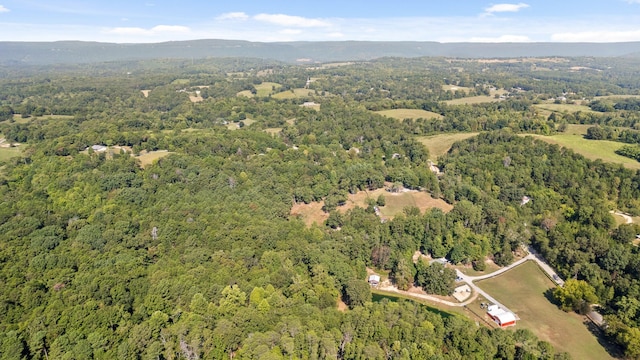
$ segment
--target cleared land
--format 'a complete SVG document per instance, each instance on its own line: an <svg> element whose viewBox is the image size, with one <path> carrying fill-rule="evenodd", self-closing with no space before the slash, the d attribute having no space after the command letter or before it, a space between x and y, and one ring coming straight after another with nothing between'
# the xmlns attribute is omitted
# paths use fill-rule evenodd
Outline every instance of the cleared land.
<svg viewBox="0 0 640 360"><path fill-rule="evenodd" d="M21 149L18 147L0 147L0 162L3 162L8 160L14 157L17 157L21 155Z"/></svg>
<svg viewBox="0 0 640 360"><path fill-rule="evenodd" d="M315 95L315 90L306 89L302 88L296 88L291 90L277 93L272 95L273 98L278 99L291 99L311 96Z"/></svg>
<svg viewBox="0 0 640 360"><path fill-rule="evenodd" d="M271 82L264 82L260 84L255 86L257 93L256 95L260 97L266 97L273 93L273 92L278 90L282 85L277 83Z"/></svg>
<svg viewBox="0 0 640 360"><path fill-rule="evenodd" d="M451 105L466 105L500 101L501 100L492 96L481 95L481 96L466 97L457 99L449 100L445 101L446 104Z"/></svg>
<svg viewBox="0 0 640 360"><path fill-rule="evenodd" d="M166 150L159 150L157 151L152 151L150 152L142 151L140 155L135 157L140 160L140 164L142 168L152 164L153 162L170 154L172 153Z"/></svg>
<svg viewBox="0 0 640 360"><path fill-rule="evenodd" d="M561 135L546 136L538 135L528 135L549 143L559 145L573 150L591 160L600 159L605 162L618 163L627 168L636 170L640 168L640 162L635 160L618 155L614 151L625 145L624 143L605 140L592 140L586 139L580 135L571 135L563 134Z"/></svg>
<svg viewBox="0 0 640 360"><path fill-rule="evenodd" d="M468 93L471 89L472 88L460 86L454 85L442 85L442 89L445 91L453 91L451 92L459 91L463 91Z"/></svg>
<svg viewBox="0 0 640 360"><path fill-rule="evenodd" d="M480 287L517 314L521 318L516 327L531 329L540 339L550 342L557 350L568 352L575 359L613 359L599 343L598 339L589 331L583 322L584 318L574 313L566 313L560 310L545 297L546 293L555 287L553 283L538 267L534 262L529 261L497 277L477 283Z"/></svg>
<svg viewBox="0 0 640 360"><path fill-rule="evenodd" d="M268 129L264 129L264 131L272 135L275 135L281 132L282 130L282 128L266 128Z"/></svg>
<svg viewBox="0 0 640 360"><path fill-rule="evenodd" d="M227 128L230 130L236 130L240 129L239 122L235 123L236 122L232 122L227 124ZM242 122L243 122L245 127L250 125L256 122L255 120L249 119L248 118L241 121Z"/></svg>
<svg viewBox="0 0 640 360"><path fill-rule="evenodd" d="M432 159L436 159L441 156L447 153L448 151L455 142L464 140L472 137L477 135L479 133L455 133L451 134L441 134L432 136L420 137L416 139L426 146Z"/></svg>
<svg viewBox="0 0 640 360"><path fill-rule="evenodd" d="M387 192L384 188L371 191L361 191L354 194L349 194L345 205L338 207L338 211L343 213L356 207L367 208L367 198L377 199L381 194L385 196L386 205L380 208L381 217L387 219L391 219L395 216L402 213L405 207L412 206L419 208L422 213L431 208L439 208L448 213L454 207L440 199L433 199L429 193L416 191L408 191L396 193ZM301 217L307 226L314 224L322 225L329 215L322 210L324 202L316 202L295 204L290 211L290 215L297 217Z"/></svg>
<svg viewBox="0 0 640 360"><path fill-rule="evenodd" d="M592 109L585 105L575 104L565 104L545 103L543 104L536 104L534 105L536 108L553 112L568 113L574 113L578 111L594 113L596 111L590 110Z"/></svg>
<svg viewBox="0 0 640 360"><path fill-rule="evenodd" d="M390 110L375 111L379 114L387 117L394 118L399 120L424 118L425 119L441 119L444 117L437 113L419 109L394 109Z"/></svg>

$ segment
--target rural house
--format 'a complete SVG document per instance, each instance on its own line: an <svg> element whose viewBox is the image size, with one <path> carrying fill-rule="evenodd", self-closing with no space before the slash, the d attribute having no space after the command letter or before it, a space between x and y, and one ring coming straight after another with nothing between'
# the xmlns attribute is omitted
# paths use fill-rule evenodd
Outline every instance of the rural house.
<svg viewBox="0 0 640 360"><path fill-rule="evenodd" d="M503 309L497 305L490 305L487 309L487 313L491 319L495 321L500 327L505 328L511 326L516 326L516 316L511 312Z"/></svg>

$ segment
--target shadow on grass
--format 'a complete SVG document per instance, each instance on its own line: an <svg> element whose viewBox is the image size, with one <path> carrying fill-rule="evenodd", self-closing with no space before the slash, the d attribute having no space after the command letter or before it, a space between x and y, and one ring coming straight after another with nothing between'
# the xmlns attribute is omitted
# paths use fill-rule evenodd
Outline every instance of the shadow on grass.
<svg viewBox="0 0 640 360"><path fill-rule="evenodd" d="M596 338L599 344L606 350L608 354L615 358L624 358L624 353L623 349L608 338L606 336L603 330L589 319L585 317L584 324L587 328Z"/></svg>
<svg viewBox="0 0 640 360"><path fill-rule="evenodd" d="M560 307L560 303L557 300L553 294L553 292L555 289L556 288L551 288L544 291L543 295L548 301L556 306Z"/></svg>

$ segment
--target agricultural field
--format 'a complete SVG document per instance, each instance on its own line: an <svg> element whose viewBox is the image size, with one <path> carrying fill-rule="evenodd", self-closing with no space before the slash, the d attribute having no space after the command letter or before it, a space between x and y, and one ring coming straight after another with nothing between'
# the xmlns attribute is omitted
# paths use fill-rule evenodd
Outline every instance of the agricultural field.
<svg viewBox="0 0 640 360"><path fill-rule="evenodd" d="M602 161L621 164L627 168L636 170L640 168L640 162L617 154L614 152L626 144L614 141L602 140L589 140L580 135L563 134L561 135L544 136L540 135L527 135L539 139L548 143L555 144L568 148L592 160L601 159Z"/></svg>
<svg viewBox="0 0 640 360"><path fill-rule="evenodd" d="M441 134L432 136L420 137L416 139L426 146L429 151L430 157L435 161L439 157L447 153L448 151L455 142L465 140L472 137L477 135L479 133L454 133L450 134Z"/></svg>
<svg viewBox="0 0 640 360"><path fill-rule="evenodd" d="M455 85L442 85L442 89L445 91L450 91L454 92L459 91L463 91L467 93L472 89L468 87L459 86Z"/></svg>
<svg viewBox="0 0 640 360"><path fill-rule="evenodd" d="M390 110L375 111L376 113L384 116L400 120L409 119L416 119L420 118L429 119L441 119L444 117L437 113L429 111L418 109L394 109Z"/></svg>
<svg viewBox="0 0 640 360"><path fill-rule="evenodd" d="M575 359L612 359L611 355L598 343L598 338L592 334L584 323L584 317L574 313L565 313L547 299L547 294L555 287L553 282L544 274L534 262L529 261L503 274L491 279L481 281L477 283L480 287L517 314L520 319L515 328L526 328L531 330L541 339L549 342L558 350L567 352Z"/></svg>
<svg viewBox="0 0 640 360"><path fill-rule="evenodd" d="M484 103L502 101L499 99L493 96L481 95L479 96L467 97L444 101L448 105L468 105Z"/></svg>

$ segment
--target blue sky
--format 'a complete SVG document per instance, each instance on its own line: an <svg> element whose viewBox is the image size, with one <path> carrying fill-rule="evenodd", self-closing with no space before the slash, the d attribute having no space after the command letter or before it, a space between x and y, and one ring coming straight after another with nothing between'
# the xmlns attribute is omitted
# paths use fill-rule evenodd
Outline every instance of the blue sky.
<svg viewBox="0 0 640 360"><path fill-rule="evenodd" d="M428 0L400 1L326 0L322 1L212 0L171 1L159 0L48 0L0 0L0 41L41 41L76 40L127 43L198 39L234 39L256 41L334 41L338 40L476 42L543 42L582 41L589 42L640 41L640 0L575 0L503 1L457 0L434 1Z"/></svg>

